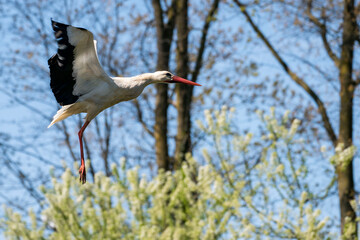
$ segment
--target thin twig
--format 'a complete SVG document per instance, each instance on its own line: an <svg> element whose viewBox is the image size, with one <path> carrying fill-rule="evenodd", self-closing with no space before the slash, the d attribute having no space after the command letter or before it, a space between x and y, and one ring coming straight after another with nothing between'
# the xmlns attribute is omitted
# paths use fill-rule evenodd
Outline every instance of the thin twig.
<svg viewBox="0 0 360 240"><path fill-rule="evenodd" d="M307 83L290 69L288 65L279 54L272 45L262 32L253 21L251 17L246 10L245 5L241 3L237 0L234 1L250 24L253 29L259 37L265 44L275 58L283 68L286 73L291 77L291 79L304 89L315 102L318 106L318 110L322 118L323 123L327 133L333 145L336 146L337 142L337 138L334 131L329 118L324 104L317 94L313 90Z"/></svg>

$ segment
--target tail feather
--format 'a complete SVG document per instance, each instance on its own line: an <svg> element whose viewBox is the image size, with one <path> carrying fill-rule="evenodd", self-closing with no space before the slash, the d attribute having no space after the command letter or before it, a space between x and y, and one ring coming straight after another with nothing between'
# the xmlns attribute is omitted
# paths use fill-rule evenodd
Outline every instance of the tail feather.
<svg viewBox="0 0 360 240"><path fill-rule="evenodd" d="M69 111L71 107L74 104L63 106L61 109L60 108L54 116L52 121L49 125L48 128L50 128L55 123L65 119L70 116L74 114L74 113Z"/></svg>

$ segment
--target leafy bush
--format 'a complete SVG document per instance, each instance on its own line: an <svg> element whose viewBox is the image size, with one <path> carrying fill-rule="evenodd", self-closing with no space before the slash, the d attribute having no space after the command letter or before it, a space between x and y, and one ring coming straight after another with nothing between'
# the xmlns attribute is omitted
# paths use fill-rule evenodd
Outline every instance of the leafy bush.
<svg viewBox="0 0 360 240"><path fill-rule="evenodd" d="M214 138L213 145L203 152L204 163L200 164L189 155L180 170L172 173L160 171L158 175L150 180L145 176L139 176L139 169L126 169L125 164L112 167L113 176L109 178L100 173L96 175L95 183L80 184L69 168L63 174L60 181L54 178L50 189L42 188L45 199L45 209L39 217L30 211L28 221L12 210L6 208L6 217L2 219L0 225L9 239L179 239L270 239L279 238L302 239L322 239L332 236L326 228L328 219L320 210L313 207L321 193L327 192L332 186L333 181L318 193L312 191L307 180L308 170L306 156L301 140L294 138L299 121L295 120L290 126L286 113L280 121L276 120L274 112L269 116L260 115L267 132L257 141L253 141L251 133L244 136L238 135L233 129L231 122L231 111L225 108L215 113L206 112L206 124L199 126L205 133Z"/></svg>

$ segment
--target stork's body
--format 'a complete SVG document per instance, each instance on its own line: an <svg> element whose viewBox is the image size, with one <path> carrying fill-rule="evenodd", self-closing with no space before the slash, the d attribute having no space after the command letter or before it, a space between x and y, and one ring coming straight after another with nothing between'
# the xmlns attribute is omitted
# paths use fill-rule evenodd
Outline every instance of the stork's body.
<svg viewBox="0 0 360 240"><path fill-rule="evenodd" d="M50 85L57 101L62 107L56 114L49 126L72 115L82 113L87 113L83 127L79 131L79 138L81 154L80 181L86 183L86 175L82 142L82 136L85 129L93 118L94 118L103 110L120 102L133 99L139 96L147 85L154 83L183 83L191 85L200 85L176 76L167 71L160 71L153 73L147 73L132 77L110 77L105 73L98 60L96 49L96 43L93 38L93 34L87 30L82 28L78 28L52 21L52 25L58 44L58 52L49 59L50 74L51 80Z"/></svg>
<svg viewBox="0 0 360 240"><path fill-rule="evenodd" d="M85 94L80 96L75 102L64 106L58 111L54 118L49 127L55 123L64 119L72 115L82 113L82 112L87 113L86 117L86 121L90 121L98 115L103 110L123 101L127 101L135 98L139 96L142 92L145 87L151 83L151 78L153 74L149 73L145 73L134 77L117 77L111 78L113 82L100 82L97 87L93 89L89 92Z"/></svg>

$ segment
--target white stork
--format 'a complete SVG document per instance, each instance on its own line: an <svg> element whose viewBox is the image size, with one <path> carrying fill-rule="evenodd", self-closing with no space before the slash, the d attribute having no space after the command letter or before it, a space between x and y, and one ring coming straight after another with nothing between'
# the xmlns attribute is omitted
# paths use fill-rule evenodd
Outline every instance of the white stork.
<svg viewBox="0 0 360 240"><path fill-rule="evenodd" d="M147 73L131 77L109 77L105 72L101 66L98 59L96 49L96 43L91 32L83 28L78 28L51 20L55 36L58 43L58 51L48 61L50 72L50 86L57 101L62 107L55 115L49 126L72 115L84 112L87 113L84 124L78 133L80 145L81 161L81 165L79 170L80 178L80 182L86 183L86 173L83 150L82 137L84 131L92 119L105 109L123 101L127 101L138 97L146 86L153 83L181 83L202 86L194 82L178 77L167 71L159 71L152 73Z"/></svg>

